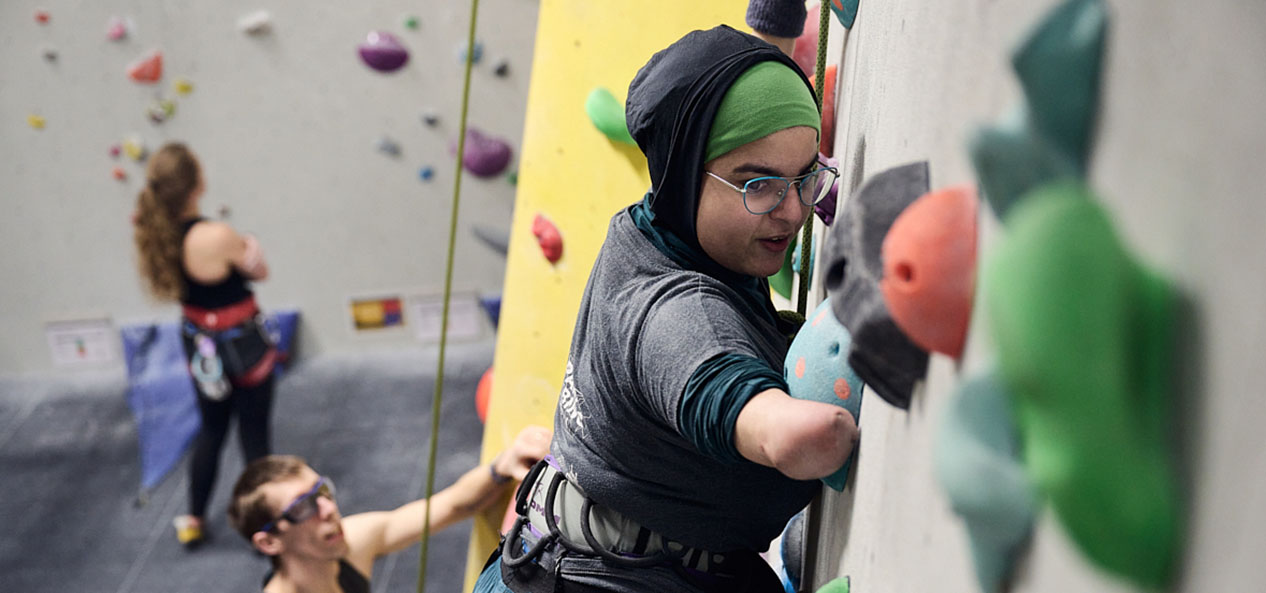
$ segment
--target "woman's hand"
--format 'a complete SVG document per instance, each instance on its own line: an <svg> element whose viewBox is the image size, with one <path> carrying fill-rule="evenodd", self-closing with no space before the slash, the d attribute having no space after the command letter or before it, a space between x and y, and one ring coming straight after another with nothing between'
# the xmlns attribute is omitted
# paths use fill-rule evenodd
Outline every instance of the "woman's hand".
<svg viewBox="0 0 1266 593"><path fill-rule="evenodd" d="M242 238L243 246L239 258L232 263L246 276L252 280L265 280L268 275L268 267L258 241L253 235L245 234Z"/></svg>

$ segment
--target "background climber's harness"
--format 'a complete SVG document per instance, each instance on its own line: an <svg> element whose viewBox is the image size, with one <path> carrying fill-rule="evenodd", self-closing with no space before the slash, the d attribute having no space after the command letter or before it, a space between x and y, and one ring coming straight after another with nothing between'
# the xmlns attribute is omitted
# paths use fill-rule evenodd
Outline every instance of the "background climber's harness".
<svg viewBox="0 0 1266 593"><path fill-rule="evenodd" d="M249 298L238 303L217 309L204 309L187 305L182 306L182 335L189 357L190 370L202 393L214 401L227 396L230 386L250 387L261 384L270 374L277 360L276 340L270 333L254 299Z"/></svg>

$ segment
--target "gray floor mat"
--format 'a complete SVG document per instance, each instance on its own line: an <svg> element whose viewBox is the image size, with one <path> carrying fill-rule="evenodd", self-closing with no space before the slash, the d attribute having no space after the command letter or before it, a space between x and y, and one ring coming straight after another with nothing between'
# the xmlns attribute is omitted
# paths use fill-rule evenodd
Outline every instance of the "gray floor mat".
<svg viewBox="0 0 1266 593"><path fill-rule="evenodd" d="M32 388L31 382L0 382L0 522L6 529L0 540L0 591L34 593L77 591L132 593L184 591L257 591L269 565L229 528L224 513L229 491L242 465L235 434L229 434L209 515L210 541L191 553L176 545L170 519L185 509L185 467L178 468L138 506L139 467L135 424L126 403L123 382L106 380L97 384ZM338 484L340 510L345 514L391 508L420 496L424 487L435 371L435 349L382 354L320 357L297 365L278 383L274 416L274 451L299 455ZM449 484L477 462L482 431L473 402L476 382L492 361L491 342L448 346L435 488ZM470 523L466 521L432 537L427 591L460 592ZM372 579L374 592L415 591L419 548L415 546L379 561Z"/></svg>

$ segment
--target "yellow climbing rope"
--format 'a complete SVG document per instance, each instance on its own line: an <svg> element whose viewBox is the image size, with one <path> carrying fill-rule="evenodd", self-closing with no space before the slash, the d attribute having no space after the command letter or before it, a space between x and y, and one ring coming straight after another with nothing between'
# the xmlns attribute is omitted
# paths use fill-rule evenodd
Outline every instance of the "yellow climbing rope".
<svg viewBox="0 0 1266 593"><path fill-rule="evenodd" d="M464 74L457 152L446 264L436 378L431 416L431 427L425 496L429 502L434 490L434 484L446 349L457 225L469 102L471 74L474 57L476 23L479 0L472 0L470 22L465 55ZM417 586L418 593L424 593L425 587L431 521L430 516L431 507L429 503L425 508L421 545L419 571Z"/></svg>

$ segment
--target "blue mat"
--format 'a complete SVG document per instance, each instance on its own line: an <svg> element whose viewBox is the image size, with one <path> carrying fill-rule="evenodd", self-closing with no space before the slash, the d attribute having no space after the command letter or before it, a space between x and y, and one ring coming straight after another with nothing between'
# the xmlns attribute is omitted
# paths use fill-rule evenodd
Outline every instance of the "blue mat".
<svg viewBox="0 0 1266 593"><path fill-rule="evenodd" d="M142 493L150 491L176 466L200 428L195 392L182 347L179 324L173 321L165 323L128 325L121 328L123 347L129 384L128 403L136 419L138 435ZM274 373L279 377L288 359L299 316L298 310L279 310L267 314L269 330L277 344L280 357Z"/></svg>

